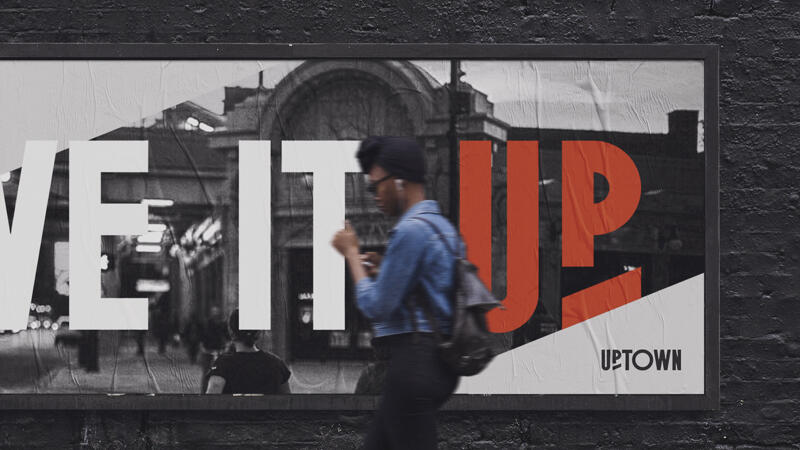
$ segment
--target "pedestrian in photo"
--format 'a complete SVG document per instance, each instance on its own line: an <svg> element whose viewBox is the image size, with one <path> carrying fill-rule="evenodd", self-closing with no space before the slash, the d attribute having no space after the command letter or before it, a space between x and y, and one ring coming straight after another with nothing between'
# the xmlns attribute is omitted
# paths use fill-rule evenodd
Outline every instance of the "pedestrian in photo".
<svg viewBox="0 0 800 450"><path fill-rule="evenodd" d="M154 334L158 343L158 353L162 355L166 354L167 344L171 336L173 330L171 316L169 297L160 293L156 298L151 321Z"/></svg>
<svg viewBox="0 0 800 450"><path fill-rule="evenodd" d="M357 306L372 323L376 338L372 341L378 354L385 355L387 368L380 404L365 441L366 449L434 449L437 444L436 413L457 388L458 376L448 369L438 353L438 335L445 338L451 333L453 309L449 297L453 281L455 258L448 248L463 250L456 229L441 213L437 202L426 199L424 154L416 141L401 138L379 137L366 139L361 144L356 157L369 181L368 190L374 197L378 207L387 215L398 219L390 233L386 251L382 259L373 255L361 254L359 239L349 223L333 237L332 244L346 259L356 290ZM433 320L426 320L425 304ZM443 238L427 224L432 223L441 233Z"/></svg>
<svg viewBox="0 0 800 450"><path fill-rule="evenodd" d="M187 354L191 363L196 364L198 360L198 356L200 351L200 341L202 336L203 330L202 324L200 319L195 312L189 318L183 330L182 337L183 341L185 342Z"/></svg>
<svg viewBox="0 0 800 450"><path fill-rule="evenodd" d="M208 373L215 360L224 352L229 340L228 326L223 317L221 309L214 305L210 310L210 314L208 319L202 328L201 338L200 343L202 375L201 384L201 392L206 392L208 381Z"/></svg>
<svg viewBox="0 0 800 450"><path fill-rule="evenodd" d="M258 330L240 330L239 325L239 309L231 314L228 324L233 341L232 351L222 354L213 364L209 372L207 394L286 394L290 393L288 381L292 374L282 359L272 353L263 351L257 347L256 342L260 339L262 332Z"/></svg>

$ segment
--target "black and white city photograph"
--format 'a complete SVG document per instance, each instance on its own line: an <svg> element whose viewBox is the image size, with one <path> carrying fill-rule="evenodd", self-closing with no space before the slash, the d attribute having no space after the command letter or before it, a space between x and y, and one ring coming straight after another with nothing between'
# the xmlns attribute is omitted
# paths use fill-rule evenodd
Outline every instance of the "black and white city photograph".
<svg viewBox="0 0 800 450"><path fill-rule="evenodd" d="M315 328L314 233L315 181L313 173L283 171L281 158L288 141L360 141L401 138L423 156L425 170L419 181L427 200L455 225L476 202L458 195L465 142L481 141L489 153L490 190L480 210L490 214L487 242L473 245L491 250L484 280L499 301L513 296L508 286L532 283L539 295L524 294L532 313L512 330L494 334L494 351L499 355L551 336L580 321L612 309L586 313L576 320L566 303L573 296L627 272L637 271L638 300L705 273L705 229L704 61L656 60L466 60L315 59L266 61L247 77L206 91L132 123L92 137L92 141L147 141L148 172L102 174L101 203L147 205L147 233L136 235L102 235L97 261L103 302L134 298L147 299L147 330L89 330L70 327L70 150L60 147L55 162L26 329L4 330L0 340L0 394L222 394L233 378L253 389L240 394L380 394L387 370L374 345L379 335L356 301L361 288L350 269L344 269L344 328ZM607 143L621 150L635 165L642 189L627 219L593 238L592 264L562 264L565 207L562 151L572 141ZM239 324L240 249L250 243L240 240L239 150L241 141L267 141L270 154L270 217L271 269L260 275L270 280L270 330L248 330ZM380 183L365 171L344 174L345 216L363 254L385 255L398 218L383 213L376 189ZM515 161L508 150L514 141L537 142L535 172L526 177L537 213L538 231L524 277L508 269L511 251L531 230L513 223L507 207L512 191L509 173ZM2 190L11 228L23 169L2 173ZM614 191L615 181L595 171L591 196L597 205ZM264 359L235 362L232 355L257 351Z"/></svg>

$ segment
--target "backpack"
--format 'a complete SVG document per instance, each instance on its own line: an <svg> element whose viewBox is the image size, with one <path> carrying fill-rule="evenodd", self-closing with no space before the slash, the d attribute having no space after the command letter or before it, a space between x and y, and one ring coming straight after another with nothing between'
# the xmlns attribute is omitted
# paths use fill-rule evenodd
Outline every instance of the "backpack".
<svg viewBox="0 0 800 450"><path fill-rule="evenodd" d="M496 355L492 347L493 335L488 329L486 314L491 310L502 305L489 291L477 275L477 267L451 248L447 240L436 225L423 217L417 216L413 218L425 222L437 233L447 249L454 256L453 283L449 297L453 308L453 320L452 335L445 341L440 333L427 296L420 285L409 298L412 319L416 331L417 327L416 316L413 311L414 302L419 299L423 300L420 305L437 338L440 356L453 373L463 376L470 376L481 372Z"/></svg>

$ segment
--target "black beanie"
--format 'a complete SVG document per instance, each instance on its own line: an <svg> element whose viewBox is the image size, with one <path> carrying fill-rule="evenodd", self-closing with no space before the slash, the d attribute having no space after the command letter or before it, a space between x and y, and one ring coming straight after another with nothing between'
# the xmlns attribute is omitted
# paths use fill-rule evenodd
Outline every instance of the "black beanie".
<svg viewBox="0 0 800 450"><path fill-rule="evenodd" d="M425 162L423 152L416 140L397 137L370 137L361 142L357 155L363 173L368 173L375 163L392 175L398 178L412 182L425 183Z"/></svg>

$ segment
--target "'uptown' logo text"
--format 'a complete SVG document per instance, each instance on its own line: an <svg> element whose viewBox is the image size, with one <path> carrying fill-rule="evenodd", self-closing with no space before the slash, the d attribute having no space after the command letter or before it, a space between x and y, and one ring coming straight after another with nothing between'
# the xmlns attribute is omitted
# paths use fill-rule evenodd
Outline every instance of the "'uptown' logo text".
<svg viewBox="0 0 800 450"><path fill-rule="evenodd" d="M601 367L603 371L620 369L627 370L631 370L631 366L637 370L644 371L653 368L656 370L668 370L681 371L681 349L656 349L652 350L641 349L637 350L629 349L601 349Z"/></svg>

